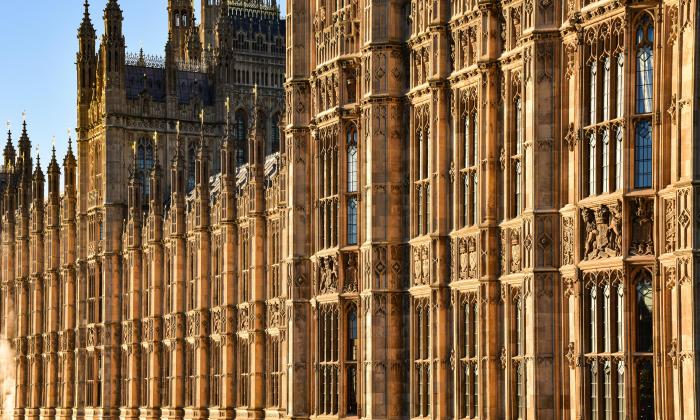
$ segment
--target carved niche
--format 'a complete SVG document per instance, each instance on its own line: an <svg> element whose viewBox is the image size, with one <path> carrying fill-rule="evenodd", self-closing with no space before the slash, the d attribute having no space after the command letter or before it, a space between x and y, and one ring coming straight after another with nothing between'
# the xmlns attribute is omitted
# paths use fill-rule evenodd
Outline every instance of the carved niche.
<svg viewBox="0 0 700 420"><path fill-rule="evenodd" d="M632 200L631 205L632 214L631 215L631 239L629 251L630 255L651 255L654 253L653 236L653 218L654 206L653 199L639 197Z"/></svg>
<svg viewBox="0 0 700 420"><path fill-rule="evenodd" d="M562 265L569 265L574 264L574 242L575 238L574 233L574 217L564 217L562 220Z"/></svg>
<svg viewBox="0 0 700 420"><path fill-rule="evenodd" d="M319 294L333 293L337 292L338 278L338 259L337 255L332 255L334 256L323 257L319 259Z"/></svg>
<svg viewBox="0 0 700 420"><path fill-rule="evenodd" d="M622 233L622 206L620 201L614 204L602 205L592 208L582 208L581 213L582 223L585 230L583 237L583 260L589 260L619 256L621 255Z"/></svg>
<svg viewBox="0 0 700 420"><path fill-rule="evenodd" d="M477 277L478 257L477 253L476 238L472 236L464 238L461 238L459 244L459 280L473 279Z"/></svg>
<svg viewBox="0 0 700 420"><path fill-rule="evenodd" d="M358 275L357 254L353 252L344 255L344 269L343 292L358 292Z"/></svg>
<svg viewBox="0 0 700 420"><path fill-rule="evenodd" d="M664 235L665 239L664 248L664 252L672 252L675 250L676 240L676 203L675 198L665 200L664 221Z"/></svg>
<svg viewBox="0 0 700 420"><path fill-rule="evenodd" d="M520 232L517 230L512 230L510 237L510 272L519 272L522 266L521 263L521 249Z"/></svg>
<svg viewBox="0 0 700 420"><path fill-rule="evenodd" d="M413 247L413 285L422 285L429 284L430 280L430 265L429 248L428 244Z"/></svg>

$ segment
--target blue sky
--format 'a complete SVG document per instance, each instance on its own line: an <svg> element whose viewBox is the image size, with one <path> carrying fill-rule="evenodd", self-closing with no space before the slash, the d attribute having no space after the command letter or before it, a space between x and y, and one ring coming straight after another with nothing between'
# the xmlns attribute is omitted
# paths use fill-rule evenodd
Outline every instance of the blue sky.
<svg viewBox="0 0 700 420"><path fill-rule="evenodd" d="M0 149L4 148L6 133L5 122L10 120L15 144L20 131L23 111L27 113L28 130L33 146L39 146L42 166L47 166L50 156L52 135L56 135L56 150L61 163L67 146L67 129L71 129L75 140L74 130L76 123L76 83L75 62L77 47L77 29L83 16L83 0L3 0L4 18L0 29L0 51L3 55L3 63L0 68L0 129L3 133L0 140ZM128 51L135 52L142 46L147 54L164 55L164 47L167 36L167 0L119 0L124 16L124 32ZM91 17L99 38L103 31L103 11L107 0L90 0ZM198 10L201 0L195 0L195 4Z"/></svg>

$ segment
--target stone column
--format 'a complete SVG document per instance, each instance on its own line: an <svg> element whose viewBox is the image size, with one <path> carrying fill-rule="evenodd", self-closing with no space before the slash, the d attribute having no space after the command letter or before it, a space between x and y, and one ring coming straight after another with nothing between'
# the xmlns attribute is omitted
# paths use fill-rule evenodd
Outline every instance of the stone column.
<svg viewBox="0 0 700 420"><path fill-rule="evenodd" d="M523 95L524 153L525 157L524 174L524 206L521 237L523 282L523 295L525 299L525 334L527 338L525 345L527 404L527 418L553 419L558 417L560 407L557 393L561 386L560 368L561 358L558 329L560 324L559 299L553 299L560 294L559 250L554 244L553 238L559 238L560 217L558 209L560 205L558 170L555 165L560 161L560 147L554 143L555 133L559 132L560 101L555 93L560 91L560 79L554 76L560 73L559 61L561 46L558 29L554 26L554 6L550 4L524 14L523 27L536 29L539 33L524 43Z"/></svg>
<svg viewBox="0 0 700 420"><path fill-rule="evenodd" d="M228 128L229 117L227 108L227 130L221 156L221 192L219 197L221 209L220 223L223 239L221 252L223 261L221 275L221 279L223 291L222 302L222 315L224 329L220 332L222 351L221 356L223 369L221 373L222 377L220 384L220 403L217 418L223 420L230 420L235 418L237 374L236 367L237 359L237 342L236 329L238 294L237 269L238 241L237 210L235 197L236 179L236 161L233 144L229 137Z"/></svg>
<svg viewBox="0 0 700 420"><path fill-rule="evenodd" d="M209 296L211 243L210 221L209 184L209 168L208 149L201 134L195 165L195 186L193 231L196 263L194 276L195 290L194 309L187 314L188 335L190 339L194 341L194 355L193 359L195 372L194 399L191 406L185 410L185 419L190 420L204 419L208 417L209 376L209 308L210 300ZM202 131L204 122L202 119Z"/></svg>
<svg viewBox="0 0 700 420"><path fill-rule="evenodd" d="M21 174L22 178L19 183L17 194L18 212L18 228L16 240L17 264L15 282L18 296L17 329L17 336L15 348L15 356L17 363L17 393L15 397L15 416L16 420L23 419L25 415L33 415L31 411L32 403L31 375L35 356L36 343L31 341L29 336L32 332L32 316L29 312L30 306L29 301L33 298L29 280L29 253L30 249L29 236L29 199L26 192L30 189L27 174Z"/></svg>
<svg viewBox="0 0 700 420"><path fill-rule="evenodd" d="M67 420L73 417L73 408L75 404L75 361L74 357L75 345L76 311L76 279L77 238L76 213L77 207L76 184L76 162L72 150L72 145L69 138L68 152L64 160L64 194L61 204L61 240L63 244L60 260L63 277L63 283L59 285L63 291L62 325L59 326L59 359L63 361L61 366L63 381L58 391L62 393L61 404L56 413L59 420Z"/></svg>
<svg viewBox="0 0 700 420"><path fill-rule="evenodd" d="M149 364L148 383L150 400L146 402L146 409L145 416L147 420L158 420L161 416L164 403L161 399L161 386L162 364L168 362L163 355L165 348L162 342L163 320L163 278L164 274L163 223L163 193L162 170L159 159L159 151L157 133L154 137L155 148L154 153L155 161L149 177L150 187L150 196L147 239L148 255L148 279L150 283L149 305L150 313L146 314L144 333L149 353Z"/></svg>
<svg viewBox="0 0 700 420"><path fill-rule="evenodd" d="M142 287L143 266L142 243L142 219L140 175L134 167L129 183L129 217L126 228L126 264L128 268L128 296L123 298L128 299L128 314L122 325L123 344L127 351L127 393L126 404L121 411L121 416L128 420L139 418L140 414L139 406L146 406L146 402L141 400L141 381L146 372L141 372L141 364L142 350L141 345L142 327L141 320L143 316L142 309L143 292Z"/></svg>
<svg viewBox="0 0 700 420"><path fill-rule="evenodd" d="M184 417L185 389L184 372L183 368L185 355L184 351L186 290L185 280L186 276L186 245L185 192L185 166L178 122L178 126L176 149L171 164L170 173L171 195L170 224L169 236L171 256L170 282L172 288L170 297L171 307L165 321L166 327L165 337L171 347L170 364L170 399L163 411L162 416L169 420L180 420Z"/></svg>
<svg viewBox="0 0 700 420"><path fill-rule="evenodd" d="M400 99L405 91L407 80L402 42L404 26L401 16L402 1L369 2L365 15L371 20L365 24L368 31L364 36L362 75L373 75L362 80L361 95L363 103L359 150L367 156L359 181L364 182L359 209L364 226L364 242L361 246L360 267L365 267L361 276L360 342L363 349L360 360L365 361L359 372L360 382L360 416L364 418L383 419L402 418L410 414L405 411L408 406L406 364L408 343L401 334L407 326L405 285L408 273L405 243L408 233L404 199L408 157L404 140L406 135L403 103Z"/></svg>

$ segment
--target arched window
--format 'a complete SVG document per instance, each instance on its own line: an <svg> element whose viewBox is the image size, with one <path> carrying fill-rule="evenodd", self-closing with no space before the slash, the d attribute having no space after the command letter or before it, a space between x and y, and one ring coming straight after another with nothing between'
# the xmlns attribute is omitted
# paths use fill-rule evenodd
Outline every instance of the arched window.
<svg viewBox="0 0 700 420"><path fill-rule="evenodd" d="M597 175L596 171L597 167L596 142L597 144L596 136L594 132L589 133L588 150L588 160L589 166L588 171L589 193L590 196L593 196L597 194Z"/></svg>
<svg viewBox="0 0 700 420"><path fill-rule="evenodd" d="M597 61L592 61L590 68L590 91L589 114L589 124L595 124L597 121L597 80L598 74Z"/></svg>
<svg viewBox="0 0 700 420"><path fill-rule="evenodd" d="M615 130L615 170L615 190L621 189L623 180L622 178L623 168L623 134L621 126L617 126Z"/></svg>
<svg viewBox="0 0 700 420"><path fill-rule="evenodd" d="M651 278L647 271L643 271L637 276L636 287L636 312L635 316L636 330L636 351L643 353L651 353L653 350L653 298Z"/></svg>
<svg viewBox="0 0 700 420"><path fill-rule="evenodd" d="M347 389L346 398L347 404L346 411L346 415L357 415L357 382L358 338L358 329L357 312L354 304L348 312L347 321L347 344L346 363L347 369L346 374L347 382L346 391Z"/></svg>
<svg viewBox="0 0 700 420"><path fill-rule="evenodd" d="M153 166L153 148L149 139L140 139L137 148L137 167L140 173L142 189L144 197L148 199L150 192L150 172Z"/></svg>
<svg viewBox="0 0 700 420"><path fill-rule="evenodd" d="M617 57L616 82L616 117L621 118L624 113L624 53L620 53Z"/></svg>
<svg viewBox="0 0 700 420"><path fill-rule="evenodd" d="M601 170L602 172L602 178L601 193L608 193L609 189L609 182L610 160L610 151L609 132L607 128L604 128L602 132L602 145L602 166Z"/></svg>
<svg viewBox="0 0 700 420"><path fill-rule="evenodd" d="M524 157L523 150L523 136L522 113L522 101L520 97L516 96L513 103L513 110L514 114L513 119L515 154L510 157L513 162L512 173L513 208L512 206L513 217L517 217L521 214L523 207L523 198L522 194L523 182Z"/></svg>
<svg viewBox="0 0 700 420"><path fill-rule="evenodd" d="M237 167L246 163L247 159L247 130L248 132L247 123L247 117L245 111L240 109L235 112L234 135L234 140L236 160Z"/></svg>
<svg viewBox="0 0 700 420"><path fill-rule="evenodd" d="M356 127L352 124L347 131L346 139L347 161L347 192L352 193L357 192L358 186L358 146L357 142L358 136Z"/></svg>
<svg viewBox="0 0 700 420"><path fill-rule="evenodd" d="M514 182L514 200L515 216L521 215L522 210L522 190L521 192L522 184L522 166L520 161L516 161L515 166L514 175L515 173Z"/></svg>
<svg viewBox="0 0 700 420"><path fill-rule="evenodd" d="M655 403L654 398L654 379L652 359L650 358L640 359L637 368L637 390L638 388L637 400L638 420L652 420L655 418L654 411L654 407Z"/></svg>
<svg viewBox="0 0 700 420"><path fill-rule="evenodd" d="M610 58L606 56L603 60L603 76L602 81L603 85L602 88L603 92L602 101L602 120L607 121L610 117L609 109L610 93Z"/></svg>
<svg viewBox="0 0 700 420"><path fill-rule="evenodd" d="M515 128L516 146L516 150L517 154L521 154L523 149L522 114L522 100L518 97L515 101L514 111L515 113Z"/></svg>
<svg viewBox="0 0 700 420"><path fill-rule="evenodd" d="M347 169L346 169L348 193L347 200L347 235L348 245L357 245L357 177L358 171L357 164L357 127L352 125L347 129L346 136Z"/></svg>
<svg viewBox="0 0 700 420"><path fill-rule="evenodd" d="M650 188L652 180L652 132L651 121L647 119L639 120L635 125L635 188Z"/></svg>
<svg viewBox="0 0 700 420"><path fill-rule="evenodd" d="M195 144L191 143L188 150L187 161L187 192L191 191L195 186L195 175L196 149Z"/></svg>
<svg viewBox="0 0 700 420"><path fill-rule="evenodd" d="M269 143L268 148L266 152L267 155L275 153L279 151L280 147L280 139L279 114L274 114L270 121L270 131Z"/></svg>
<svg viewBox="0 0 700 420"><path fill-rule="evenodd" d="M176 13L174 19L175 26L178 27L180 26L180 17L179 13Z"/></svg>
<svg viewBox="0 0 700 420"><path fill-rule="evenodd" d="M645 14L637 26L635 39L636 47L636 112L642 114L652 112L653 89L653 51L654 29L653 23L649 15Z"/></svg>

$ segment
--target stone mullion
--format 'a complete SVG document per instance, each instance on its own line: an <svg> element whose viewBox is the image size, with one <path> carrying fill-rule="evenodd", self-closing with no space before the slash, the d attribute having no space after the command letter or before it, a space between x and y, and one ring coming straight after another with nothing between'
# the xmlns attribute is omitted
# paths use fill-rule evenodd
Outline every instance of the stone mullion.
<svg viewBox="0 0 700 420"><path fill-rule="evenodd" d="M50 420L55 417L58 404L58 396L61 391L58 382L58 372L61 368L58 364L58 332L62 327L58 323L62 309L58 304L60 300L59 295L61 287L59 274L60 250L60 215L59 200L57 192L50 191L49 195L48 216L48 245L51 249L51 259L46 262L45 282L48 278L49 284L50 309L47 321L47 325L45 329L48 333L44 339L48 341L49 371L51 375L51 381L47 388L47 399L43 406L50 410L45 414ZM50 173L50 180L57 174Z"/></svg>

